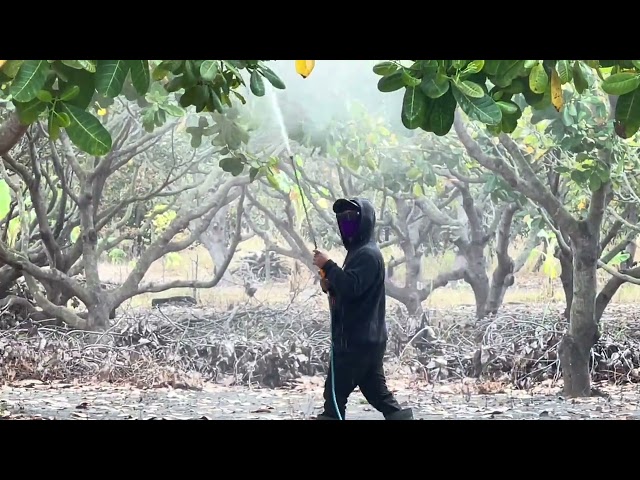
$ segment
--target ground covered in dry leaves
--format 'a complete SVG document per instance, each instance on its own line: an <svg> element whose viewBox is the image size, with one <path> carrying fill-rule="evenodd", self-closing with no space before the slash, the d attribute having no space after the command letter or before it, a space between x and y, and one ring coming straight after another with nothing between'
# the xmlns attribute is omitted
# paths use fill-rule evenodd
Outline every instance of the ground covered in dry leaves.
<svg viewBox="0 0 640 480"><path fill-rule="evenodd" d="M322 405L322 382L328 360L329 338L326 314L303 303L280 306L239 306L227 311L196 307L165 306L152 310L140 310L121 317L105 332L81 332L41 326L13 318L6 311L0 315L0 418L125 419L303 419L315 417ZM576 401L566 401L560 397L557 346L566 325L559 315L561 307L506 305L499 315L476 323L471 308L450 309L446 312L428 312L428 328L421 319L410 318L391 308L388 317L390 333L388 368L391 386L400 400L413 406L418 419L499 419L640 418L638 382L640 378L640 329L632 306L612 305L603 321L603 334L593 353L592 374L601 395ZM381 419L357 391L350 400L347 419Z"/></svg>

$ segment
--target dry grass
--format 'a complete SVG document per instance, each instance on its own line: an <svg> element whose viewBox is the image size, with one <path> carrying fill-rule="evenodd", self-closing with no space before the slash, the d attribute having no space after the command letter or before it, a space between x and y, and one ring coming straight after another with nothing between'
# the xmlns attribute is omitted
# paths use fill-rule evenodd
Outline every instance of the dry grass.
<svg viewBox="0 0 640 480"><path fill-rule="evenodd" d="M314 291L311 274L303 267L302 274L297 285L285 282L259 286L254 299L248 299L241 284L198 291L198 300L206 305L226 307L246 302L261 303L278 303L287 302L295 295L313 302L322 307L327 307L322 296L312 297ZM559 279L550 280L542 273L532 273L539 252L533 251L523 269L516 275L516 284L506 293L505 302L512 303L534 304L564 302L564 296ZM168 281L180 279L207 279L213 277L213 263L205 248L200 246L194 249L182 252L169 258L165 257L155 262L145 276L145 281ZM471 290L466 284L458 287L449 287L436 290L425 303L425 307L437 309L465 305L474 305L474 298ZM452 267L455 256L453 252L448 252L439 257L428 257L423 259L423 270L425 277L432 278ZM101 266L101 276L104 281L123 282L131 269L131 264L125 263L118 265L105 261ZM152 298L176 295L193 295L194 291L187 289L176 289L162 293L141 295L129 301L123 308L149 306ZM264 249L264 244L260 238L254 237L240 244L236 255L231 264L232 269L241 263L240 257L248 253L253 253ZM640 288L628 284L620 288L612 303L640 303ZM387 262L391 257L399 258L403 255L398 247L391 247L382 251ZM344 260L344 250L332 250L328 254L338 262ZM394 272L394 278L402 279L404 274L404 266L399 266ZM516 244L511 250L511 254L514 258L520 253L521 245ZM602 286L606 281L609 274L601 273L599 279ZM556 271L560 272L558 263L555 259ZM494 263L490 269L496 268Z"/></svg>

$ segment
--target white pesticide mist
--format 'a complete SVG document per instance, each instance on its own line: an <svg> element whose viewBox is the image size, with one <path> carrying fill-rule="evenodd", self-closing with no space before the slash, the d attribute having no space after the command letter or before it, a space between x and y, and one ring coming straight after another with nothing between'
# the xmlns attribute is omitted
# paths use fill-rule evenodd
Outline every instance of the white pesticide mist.
<svg viewBox="0 0 640 480"><path fill-rule="evenodd" d="M294 60L277 60L268 64L284 82L287 87L283 90L275 89L266 81L267 94L263 97L253 97L250 102L260 111L261 123L274 126L272 134L281 135L290 156L291 154L290 139L299 137L301 131L312 136L316 133L321 135L333 122L346 123L358 119L358 113L354 112L353 107L361 106L371 115L383 117L390 127L397 133L407 134L400 120L403 90L390 93L379 92L376 85L380 78L372 69L379 60L317 60L314 70L308 78L304 79L296 73Z"/></svg>
<svg viewBox="0 0 640 480"><path fill-rule="evenodd" d="M286 126L280 105L275 91L273 87L268 83L267 95L270 97L274 115L275 115L286 150L289 157L293 156L291 148L288 134Z"/></svg>

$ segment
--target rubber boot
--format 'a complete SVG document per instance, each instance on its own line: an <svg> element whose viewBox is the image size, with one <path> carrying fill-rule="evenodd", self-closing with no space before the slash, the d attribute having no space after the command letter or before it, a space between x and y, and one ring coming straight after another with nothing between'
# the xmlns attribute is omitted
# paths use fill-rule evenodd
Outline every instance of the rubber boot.
<svg viewBox="0 0 640 480"><path fill-rule="evenodd" d="M413 412L411 408L405 408L401 410L392 414L385 416L385 420L414 420Z"/></svg>
<svg viewBox="0 0 640 480"><path fill-rule="evenodd" d="M323 413L318 415L317 414L316 420L338 420L338 419L327 415Z"/></svg>

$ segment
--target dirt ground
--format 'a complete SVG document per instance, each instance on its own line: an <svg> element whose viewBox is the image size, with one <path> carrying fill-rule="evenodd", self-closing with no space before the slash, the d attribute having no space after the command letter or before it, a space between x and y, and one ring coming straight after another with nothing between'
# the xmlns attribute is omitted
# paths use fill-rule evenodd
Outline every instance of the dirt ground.
<svg viewBox="0 0 640 480"><path fill-rule="evenodd" d="M50 385L35 381L24 381L0 388L0 418L13 419L137 420L170 419L245 420L298 420L311 419L320 412L322 404L322 377L305 378L295 389L251 389L244 387L228 387L210 384L198 391L163 389L142 390L127 386L55 384ZM495 393L479 393L492 387L460 383L436 386L395 381L389 383L400 401L412 406L418 420L466 419L471 420L532 420L609 419L632 420L640 419L640 392L638 386L617 387L611 386L599 386L605 396L566 401L562 398L558 387L542 386L530 391L506 391L497 387ZM350 399L347 411L347 420L383 420L382 416L368 405L357 390Z"/></svg>

